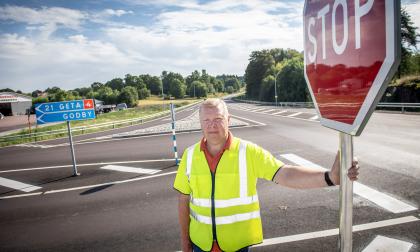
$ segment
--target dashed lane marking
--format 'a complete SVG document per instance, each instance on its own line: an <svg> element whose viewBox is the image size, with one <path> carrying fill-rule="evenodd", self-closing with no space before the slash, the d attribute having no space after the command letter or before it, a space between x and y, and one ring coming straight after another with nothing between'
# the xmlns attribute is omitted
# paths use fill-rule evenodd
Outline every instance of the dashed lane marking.
<svg viewBox="0 0 420 252"><path fill-rule="evenodd" d="M397 199L386 194L369 187L358 182L353 182L353 192L358 195L366 199L387 210L393 213L400 213L417 210L417 208ZM280 156L296 164L307 167L312 167L324 170L328 170L325 168L320 166L294 154L285 154Z"/></svg>
<svg viewBox="0 0 420 252"><path fill-rule="evenodd" d="M339 234L339 230L337 227L336 229L332 229L314 232L300 234L281 237L266 239L264 239L263 243L253 246L254 247L258 247L285 243L305 240L317 238L321 238L330 236L334 236ZM419 219L414 216L407 216L404 217L375 222L368 223L364 224L356 225L353 226L353 232L357 232L380 228L397 225L419 221Z"/></svg>
<svg viewBox="0 0 420 252"><path fill-rule="evenodd" d="M149 169L133 167L122 166L114 165L107 165L102 167L101 168L101 169L118 171L123 172L137 173L144 174L154 174L159 172L162 170L154 169Z"/></svg>
<svg viewBox="0 0 420 252"><path fill-rule="evenodd" d="M35 186L17 181L4 178L0 177L0 186L6 187L25 192L29 192L41 189L41 187Z"/></svg>
<svg viewBox="0 0 420 252"><path fill-rule="evenodd" d="M318 115L316 115L308 119L313 120L318 120L319 116L318 118Z"/></svg>
<svg viewBox="0 0 420 252"><path fill-rule="evenodd" d="M396 239L386 237L378 235L362 252L376 252L380 251L387 252L408 252L414 244Z"/></svg>

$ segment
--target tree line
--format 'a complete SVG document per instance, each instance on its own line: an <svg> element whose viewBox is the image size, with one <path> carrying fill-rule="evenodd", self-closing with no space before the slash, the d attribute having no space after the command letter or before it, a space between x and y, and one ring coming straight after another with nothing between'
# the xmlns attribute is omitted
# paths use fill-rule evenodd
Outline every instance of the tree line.
<svg viewBox="0 0 420 252"><path fill-rule="evenodd" d="M88 87L77 88L72 90L64 90L56 86L43 90L34 90L32 93L26 94L33 97L33 104L39 103L83 99L96 99L104 101L105 104L110 104L125 103L130 107L136 106L138 100L146 99L152 95L159 95L166 99L171 99L171 97L178 99L186 96L199 98L206 97L210 94L222 92L232 93L237 91L244 86L243 77L232 75L224 75L212 76L208 74L206 70L198 71L196 70L185 78L181 74L173 72L163 71L161 76L153 76L148 74L136 75L126 74L124 78L115 78L104 83L98 82L94 82ZM0 90L0 92L15 92L14 90L8 88ZM23 92L17 90L18 94Z"/></svg>
<svg viewBox="0 0 420 252"><path fill-rule="evenodd" d="M247 99L273 102L275 99L275 89L277 92L277 98L279 102L308 102L312 100L304 78L304 68L303 53L292 49L280 49L275 49L256 51L252 52L245 72L246 92ZM402 102L420 102L420 53L416 48L420 35L418 34L409 14L403 8L401 11L401 62L390 86L383 96L382 101Z"/></svg>

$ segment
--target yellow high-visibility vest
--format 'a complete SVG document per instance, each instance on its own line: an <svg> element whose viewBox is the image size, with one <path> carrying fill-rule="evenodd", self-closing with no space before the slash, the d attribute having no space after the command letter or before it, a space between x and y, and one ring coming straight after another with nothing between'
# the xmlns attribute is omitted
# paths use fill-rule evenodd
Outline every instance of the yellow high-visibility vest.
<svg viewBox="0 0 420 252"><path fill-rule="evenodd" d="M190 221L189 234L192 242L207 252L211 249L214 240L216 240L223 251L235 251L248 246L263 242L263 237L259 203L256 189L257 177L272 179L275 173L283 164L273 157L270 153L255 145L233 137L230 149L224 152L219 162L215 174L211 173L204 152L200 151L200 144L198 143L188 148L185 152L176 178L174 187L181 192L190 195ZM248 163L254 166L262 166L261 171L249 167ZM180 170L185 173L180 175Z"/></svg>

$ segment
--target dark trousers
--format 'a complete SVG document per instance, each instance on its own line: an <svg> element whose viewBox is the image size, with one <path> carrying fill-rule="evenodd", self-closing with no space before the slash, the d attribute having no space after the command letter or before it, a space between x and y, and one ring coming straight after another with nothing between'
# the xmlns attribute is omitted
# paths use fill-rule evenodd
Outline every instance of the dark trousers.
<svg viewBox="0 0 420 252"><path fill-rule="evenodd" d="M202 250L197 246L193 243L192 244L193 252L205 252ZM244 247L246 248L243 248L237 251L238 252L249 252L249 247Z"/></svg>

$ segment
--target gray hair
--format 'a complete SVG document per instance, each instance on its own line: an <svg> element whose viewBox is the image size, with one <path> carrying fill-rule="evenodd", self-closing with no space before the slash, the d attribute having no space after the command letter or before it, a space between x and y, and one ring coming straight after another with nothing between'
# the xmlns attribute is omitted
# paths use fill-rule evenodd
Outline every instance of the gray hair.
<svg viewBox="0 0 420 252"><path fill-rule="evenodd" d="M222 99L218 98L208 98L200 105L199 112L200 118L202 112L201 112L204 107L207 108L216 108L220 106L222 107L223 113L226 118L230 115L229 114L226 103Z"/></svg>

